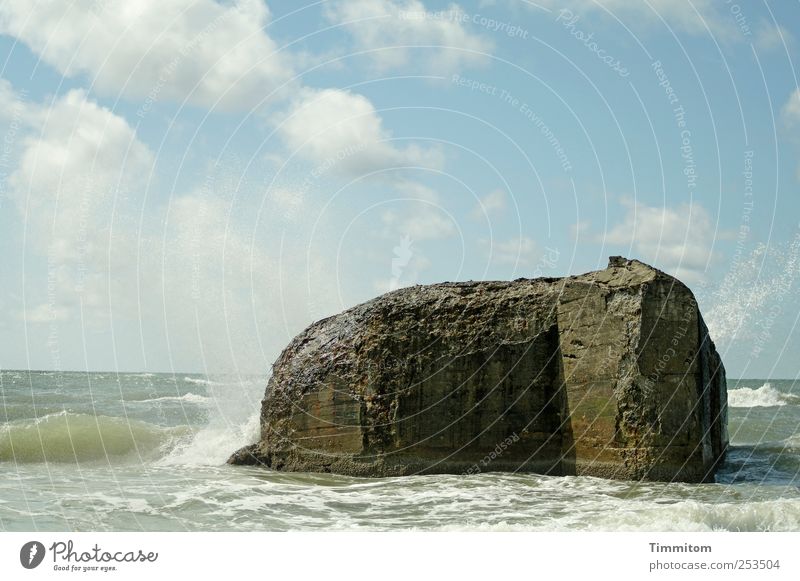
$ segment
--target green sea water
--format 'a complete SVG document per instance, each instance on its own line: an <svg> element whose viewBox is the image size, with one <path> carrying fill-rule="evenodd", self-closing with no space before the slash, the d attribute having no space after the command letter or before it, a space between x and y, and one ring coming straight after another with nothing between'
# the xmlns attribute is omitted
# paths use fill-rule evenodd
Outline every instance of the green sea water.
<svg viewBox="0 0 800 581"><path fill-rule="evenodd" d="M267 378L136 373L80 373L1 371L0 386L0 530L8 531L379 530L747 530L800 530L800 385L792 381L760 379L729 381L731 451L714 484L618 482L586 477L554 477L525 474L492 473L368 479L330 475L279 473L257 468L227 466L224 462L233 450L258 438L258 410Z"/></svg>

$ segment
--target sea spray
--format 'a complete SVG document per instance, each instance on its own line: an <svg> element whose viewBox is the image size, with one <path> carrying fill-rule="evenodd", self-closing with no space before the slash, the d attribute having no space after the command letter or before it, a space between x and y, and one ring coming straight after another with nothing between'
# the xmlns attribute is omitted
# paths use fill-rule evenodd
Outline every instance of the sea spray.
<svg viewBox="0 0 800 581"><path fill-rule="evenodd" d="M794 242L790 245L773 245L768 247L761 242L748 251L742 250L736 257L720 285L713 287L701 287L696 290L711 337L724 352L734 343L743 343L750 351L758 338L760 325L777 303L793 300L785 290L792 287L800 271L795 267L798 257L798 244ZM786 310L790 305L782 305Z"/></svg>
<svg viewBox="0 0 800 581"><path fill-rule="evenodd" d="M208 412L208 422L190 437L180 442L171 453L160 460L159 465L215 465L224 464L231 451L257 438L259 427L259 402L267 379L256 378L241 379L220 377L206 380L208 394L202 404ZM200 383L197 379L192 383Z"/></svg>
<svg viewBox="0 0 800 581"><path fill-rule="evenodd" d="M772 387L770 383L765 383L757 389L746 387L741 387L728 390L728 405L731 407L746 408L755 407L767 407L782 406L800 403L800 397L794 395L781 392Z"/></svg>

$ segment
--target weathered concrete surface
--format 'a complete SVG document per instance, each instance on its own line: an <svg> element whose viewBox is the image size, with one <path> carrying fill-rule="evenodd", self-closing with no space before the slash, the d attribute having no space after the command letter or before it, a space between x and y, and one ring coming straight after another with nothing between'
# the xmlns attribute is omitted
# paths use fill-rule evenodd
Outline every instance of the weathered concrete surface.
<svg viewBox="0 0 800 581"><path fill-rule="evenodd" d="M447 283L399 289L312 325L292 341L275 363L262 406L260 442L237 451L228 462L236 464L262 464L278 470L331 472L366 476L504 471L591 475L624 479L710 481L727 448L727 400L724 370L690 290L679 281L639 261L613 257L607 269L574 277L500 282Z"/></svg>

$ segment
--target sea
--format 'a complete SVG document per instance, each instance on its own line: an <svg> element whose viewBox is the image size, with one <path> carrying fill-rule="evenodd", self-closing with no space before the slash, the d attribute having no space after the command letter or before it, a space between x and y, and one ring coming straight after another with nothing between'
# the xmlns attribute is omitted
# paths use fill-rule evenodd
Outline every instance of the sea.
<svg viewBox="0 0 800 581"><path fill-rule="evenodd" d="M0 374L0 531L284 531L288 530L569 531L800 531L800 382L776 379L728 379L730 452L714 483L700 484L610 481L591 477L555 477L529 474L491 473L370 479L323 474L282 473L260 468L226 466L225 461L232 451L257 439L259 408L267 377L206 376L190 374L104 373L6 370Z"/></svg>

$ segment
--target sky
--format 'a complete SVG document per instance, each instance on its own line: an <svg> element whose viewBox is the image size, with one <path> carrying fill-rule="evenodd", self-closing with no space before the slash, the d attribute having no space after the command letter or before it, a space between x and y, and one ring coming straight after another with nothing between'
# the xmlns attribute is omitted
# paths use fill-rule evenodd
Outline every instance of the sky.
<svg viewBox="0 0 800 581"><path fill-rule="evenodd" d="M451 3L428 0L267 1L259 0L80 0L75 2L3 0L0 11L0 368L264 374L290 339L310 323L388 291L414 284L577 274L606 267L610 254L638 258L682 279L694 292L731 378L796 378L800 369L798 282L800 243L800 89L794 63L800 51L800 6L796 2L705 0L504 0Z"/></svg>

